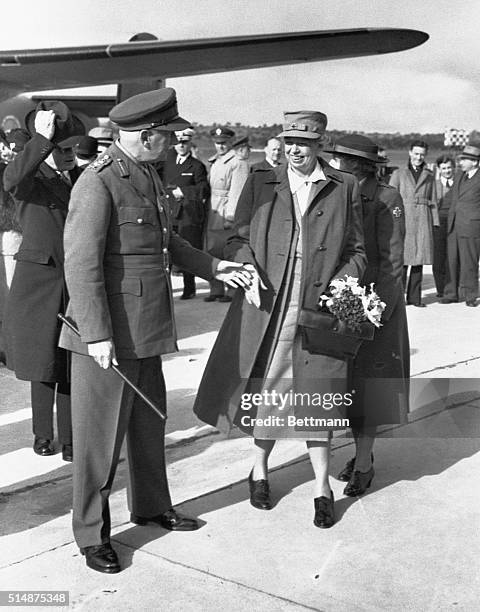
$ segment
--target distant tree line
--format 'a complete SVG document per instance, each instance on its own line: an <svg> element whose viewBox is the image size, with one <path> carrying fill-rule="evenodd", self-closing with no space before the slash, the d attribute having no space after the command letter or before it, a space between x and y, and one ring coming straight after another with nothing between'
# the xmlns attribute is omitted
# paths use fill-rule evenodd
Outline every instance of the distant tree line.
<svg viewBox="0 0 480 612"><path fill-rule="evenodd" d="M424 140L432 150L444 149L444 133L414 133L402 134L398 132L394 133L362 132L380 146L386 149L407 149L412 141L417 139ZM257 126L245 126L238 123L233 124L228 122L222 125L227 125L236 132L235 133L238 138L248 135L252 148L262 149L267 139L277 135L283 131L283 126L280 124ZM195 140L197 144L201 149L208 150L213 150L212 140L209 132L220 124L207 125L195 124L195 129L196 133ZM341 130L329 130L327 134L332 141L353 132ZM480 143L480 131L472 131L468 142L473 143Z"/></svg>

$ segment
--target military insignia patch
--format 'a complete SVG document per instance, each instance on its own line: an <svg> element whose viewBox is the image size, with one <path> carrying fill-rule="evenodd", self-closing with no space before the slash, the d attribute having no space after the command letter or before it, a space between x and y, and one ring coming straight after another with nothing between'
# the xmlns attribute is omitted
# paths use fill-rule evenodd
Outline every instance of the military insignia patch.
<svg viewBox="0 0 480 612"><path fill-rule="evenodd" d="M397 207L394 208L392 212L393 212L394 217L399 218L402 216L402 212L401 208L397 206Z"/></svg>
<svg viewBox="0 0 480 612"><path fill-rule="evenodd" d="M105 155L90 163L87 167L88 169L99 170L101 169L113 160L111 158L109 155Z"/></svg>

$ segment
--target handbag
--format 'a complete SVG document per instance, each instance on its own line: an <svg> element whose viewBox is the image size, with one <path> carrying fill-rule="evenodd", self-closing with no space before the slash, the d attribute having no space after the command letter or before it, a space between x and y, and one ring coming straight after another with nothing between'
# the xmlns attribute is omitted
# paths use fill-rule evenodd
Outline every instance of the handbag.
<svg viewBox="0 0 480 612"><path fill-rule="evenodd" d="M354 331L347 326L345 322L338 319L331 313L319 310L301 309L298 322L301 334L302 348L311 354L317 354L329 356L342 360L355 358L363 340L372 340L374 336L375 326L368 321L361 323L360 331Z"/></svg>

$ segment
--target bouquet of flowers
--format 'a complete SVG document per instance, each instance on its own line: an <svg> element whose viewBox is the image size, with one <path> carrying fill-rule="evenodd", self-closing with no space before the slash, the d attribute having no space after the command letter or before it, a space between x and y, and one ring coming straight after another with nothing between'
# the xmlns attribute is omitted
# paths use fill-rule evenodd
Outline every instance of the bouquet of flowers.
<svg viewBox="0 0 480 612"><path fill-rule="evenodd" d="M343 322L350 329L355 332L360 332L362 323L369 321L377 328L381 326L381 317L386 305L379 297L374 290L374 285L372 282L368 290L358 284L358 279L347 275L346 274L344 279L339 278L333 280L330 284L330 295L321 295L319 303L321 307L326 307L338 320Z"/></svg>

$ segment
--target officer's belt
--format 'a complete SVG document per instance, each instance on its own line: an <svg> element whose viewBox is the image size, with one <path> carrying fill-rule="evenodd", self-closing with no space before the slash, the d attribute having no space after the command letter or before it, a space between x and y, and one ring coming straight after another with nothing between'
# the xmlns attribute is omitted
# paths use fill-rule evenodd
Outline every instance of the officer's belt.
<svg viewBox="0 0 480 612"><path fill-rule="evenodd" d="M115 268L130 268L145 269L160 268L167 272L169 271L170 265L170 259L168 251L167 253L147 254L143 255L137 254L124 255L118 254L105 254L104 263L106 267Z"/></svg>
<svg viewBox="0 0 480 612"><path fill-rule="evenodd" d="M224 196L228 196L230 190L212 188L212 193L213 195Z"/></svg>

